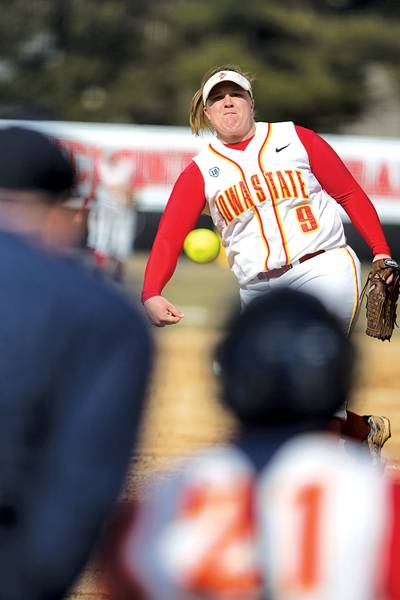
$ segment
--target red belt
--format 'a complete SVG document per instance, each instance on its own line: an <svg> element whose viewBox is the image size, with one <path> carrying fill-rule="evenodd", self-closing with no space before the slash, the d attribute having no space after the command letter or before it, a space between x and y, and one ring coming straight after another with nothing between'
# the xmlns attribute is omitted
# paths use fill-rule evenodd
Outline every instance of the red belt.
<svg viewBox="0 0 400 600"><path fill-rule="evenodd" d="M261 272L256 276L260 280L267 280L280 277L281 276L298 264L300 264L312 258L325 252L325 250L320 250L315 252L307 254L290 264L284 265L282 267L278 268L265 272Z"/></svg>

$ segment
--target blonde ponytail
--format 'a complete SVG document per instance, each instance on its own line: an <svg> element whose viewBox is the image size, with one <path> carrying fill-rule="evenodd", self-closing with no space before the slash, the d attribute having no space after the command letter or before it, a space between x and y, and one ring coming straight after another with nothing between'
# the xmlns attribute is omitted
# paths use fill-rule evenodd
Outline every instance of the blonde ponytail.
<svg viewBox="0 0 400 600"><path fill-rule="evenodd" d="M209 124L209 122L204 112L204 107L202 97L202 88L199 88L194 95L191 101L189 114L189 118L190 126L194 135L199 136L201 132L207 129L212 130Z"/></svg>

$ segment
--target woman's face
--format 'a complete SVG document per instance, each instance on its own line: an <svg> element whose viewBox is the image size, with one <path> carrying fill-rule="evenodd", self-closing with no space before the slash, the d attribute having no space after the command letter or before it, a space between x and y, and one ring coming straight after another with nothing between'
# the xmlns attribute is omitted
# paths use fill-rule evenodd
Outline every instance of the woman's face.
<svg viewBox="0 0 400 600"><path fill-rule="evenodd" d="M244 140L252 134L255 127L254 118L254 102L247 91L243 89L235 83L226 81L218 84L212 89L207 100L204 112L220 140L226 143L232 143Z"/></svg>

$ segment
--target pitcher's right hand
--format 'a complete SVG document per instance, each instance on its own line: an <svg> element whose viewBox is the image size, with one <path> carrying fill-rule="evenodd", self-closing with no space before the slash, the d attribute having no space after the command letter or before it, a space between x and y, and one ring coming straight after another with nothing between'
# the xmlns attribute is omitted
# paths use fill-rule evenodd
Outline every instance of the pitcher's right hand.
<svg viewBox="0 0 400 600"><path fill-rule="evenodd" d="M144 307L148 317L153 325L159 327L163 327L166 325L170 325L178 323L185 315L166 299L162 296L153 296L144 302Z"/></svg>

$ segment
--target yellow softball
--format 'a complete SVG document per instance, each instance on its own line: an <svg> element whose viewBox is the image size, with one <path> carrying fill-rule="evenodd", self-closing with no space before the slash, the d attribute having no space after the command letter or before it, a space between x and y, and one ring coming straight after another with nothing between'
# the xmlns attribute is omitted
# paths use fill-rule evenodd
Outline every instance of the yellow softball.
<svg viewBox="0 0 400 600"><path fill-rule="evenodd" d="M186 255L193 261L197 263L208 263L216 259L220 250L220 240L217 234L212 230L204 228L199 228L191 231L185 238L183 248Z"/></svg>

